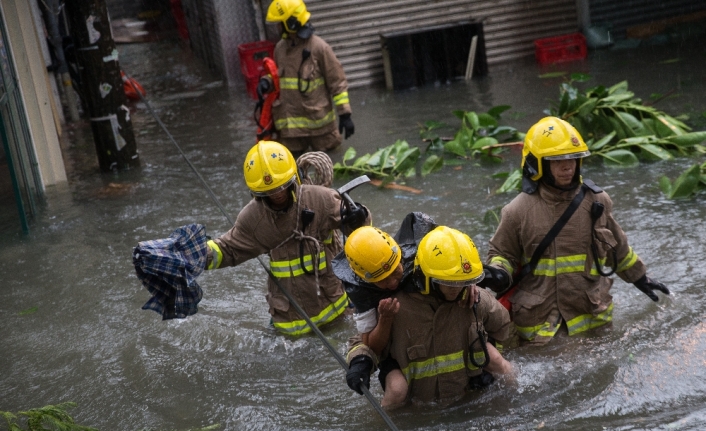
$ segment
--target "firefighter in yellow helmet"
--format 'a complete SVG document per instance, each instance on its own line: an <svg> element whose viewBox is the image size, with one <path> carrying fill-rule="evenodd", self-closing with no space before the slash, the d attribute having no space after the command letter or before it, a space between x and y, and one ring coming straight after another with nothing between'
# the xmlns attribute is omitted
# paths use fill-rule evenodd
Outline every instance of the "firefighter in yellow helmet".
<svg viewBox="0 0 706 431"><path fill-rule="evenodd" d="M436 227L436 223L426 214L419 212L407 214L394 238L373 226L364 226L354 231L347 239L343 253L339 254L333 261L333 271L342 281L355 310L353 316L359 334L352 342L361 341L366 345L379 357L389 341L392 320L399 309L399 302L393 297L400 287L408 283L412 273L419 240L427 233ZM389 409L403 403L407 393L407 383L395 360L388 357L380 365L379 380L384 391L381 405ZM369 379L369 374L362 375Z"/></svg>
<svg viewBox="0 0 706 431"><path fill-rule="evenodd" d="M331 259L341 251L341 245L334 237L340 228L346 233L371 221L367 208L361 205L356 213L346 213L340 196L335 190L322 186L301 184L295 159L285 146L273 141L260 141L250 149L243 165L245 181L253 198L239 213L234 225L228 232L209 242L207 270L234 266L265 253L269 254L271 271L277 279L280 286L287 290L298 300L299 304L317 326L331 322L342 314L348 306L348 299L341 283L331 270ZM311 330L272 279L268 276L268 292L266 297L274 327L282 333L295 336L307 333Z"/></svg>
<svg viewBox="0 0 706 431"><path fill-rule="evenodd" d="M545 117L530 128L525 139L522 162L523 185L521 193L502 209L501 222L490 241L485 280L481 284L501 294L516 285L503 299L510 299L512 318L520 338L535 343L547 343L563 327L571 335L578 334L612 321L614 307L610 291L614 280L608 277L614 273L627 283L632 283L654 301L658 301L655 290L669 295L669 291L663 284L646 276L646 267L628 243L627 237L612 215L613 204L607 193L581 175L582 160L590 152L577 130L570 123L555 117ZM554 228L559 220L565 221L563 227Z"/></svg>
<svg viewBox="0 0 706 431"><path fill-rule="evenodd" d="M392 322L389 341L385 352L397 362L408 385L406 400L425 403L431 402L448 403L460 398L467 390L487 386L494 381L493 374L512 374L513 368L494 345L510 339L512 326L507 310L487 291L476 286L484 277L483 267L477 250L471 239L460 231L440 225L424 236L419 243L414 263L414 272L409 283L394 295L400 306ZM350 347L348 354L349 368L347 379L349 386L355 390L362 384L367 384L366 375L373 371L377 356L370 347L361 342ZM472 307L464 307L463 298L472 297Z"/></svg>
<svg viewBox="0 0 706 431"><path fill-rule="evenodd" d="M277 23L281 28L282 39L275 46L274 59L277 65L280 82L280 95L272 110L278 140L297 156L310 147L317 151L327 151L338 147L342 142L341 133L347 138L353 135L354 131L346 77L340 62L329 45L315 34L305 3L301 0L273 0L268 9L266 17L266 22ZM270 77L263 77L258 84L258 94L264 94L272 89ZM338 127L336 127L336 117L338 117Z"/></svg>

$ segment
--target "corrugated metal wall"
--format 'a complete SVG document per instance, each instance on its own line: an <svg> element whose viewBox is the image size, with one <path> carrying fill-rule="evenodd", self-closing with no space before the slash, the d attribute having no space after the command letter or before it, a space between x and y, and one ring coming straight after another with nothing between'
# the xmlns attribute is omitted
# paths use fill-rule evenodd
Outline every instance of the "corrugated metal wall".
<svg viewBox="0 0 706 431"><path fill-rule="evenodd" d="M534 54L534 39L575 32L578 28L576 6L576 0L307 0L306 4L312 15L311 20L318 34L330 44L343 64L351 88L385 81L379 35L383 33L403 31L470 19L483 20L488 61L489 65ZM265 14L270 1L262 0L262 6Z"/></svg>
<svg viewBox="0 0 706 431"><path fill-rule="evenodd" d="M590 9L591 23L607 22L612 25L612 36L617 39L624 39L627 28L632 26L693 13L706 10L706 0L623 0L619 1L613 0L590 0Z"/></svg>

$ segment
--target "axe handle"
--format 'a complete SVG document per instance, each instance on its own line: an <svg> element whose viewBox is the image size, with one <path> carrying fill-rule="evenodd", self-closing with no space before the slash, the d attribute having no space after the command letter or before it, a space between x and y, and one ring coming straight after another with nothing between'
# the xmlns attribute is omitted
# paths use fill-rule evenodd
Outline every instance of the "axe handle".
<svg viewBox="0 0 706 431"><path fill-rule="evenodd" d="M349 211L356 210L357 206L348 193L349 192L343 192L345 193L340 193L341 196L344 200L345 204L347 207Z"/></svg>

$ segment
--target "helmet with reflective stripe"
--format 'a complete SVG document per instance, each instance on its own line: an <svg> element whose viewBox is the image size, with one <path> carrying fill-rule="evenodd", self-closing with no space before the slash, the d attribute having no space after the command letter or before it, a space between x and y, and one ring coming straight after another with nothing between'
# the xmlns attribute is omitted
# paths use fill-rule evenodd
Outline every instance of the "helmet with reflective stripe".
<svg viewBox="0 0 706 431"><path fill-rule="evenodd" d="M266 21L271 22L282 22L284 25L287 32L291 33L295 33L309 21L311 14L307 11L305 3L301 0L274 0L270 5L267 12Z"/></svg>
<svg viewBox="0 0 706 431"><path fill-rule="evenodd" d="M424 236L419 244L415 260L415 272L421 270L425 280L425 287L424 294L429 294L431 282L452 286L468 286L479 282L484 278L483 266L477 249L472 240L465 234L457 230L444 226L439 226Z"/></svg>
<svg viewBox="0 0 706 431"><path fill-rule="evenodd" d="M248 151L244 164L244 175L246 183L252 194L258 197L264 197L280 191L295 183L300 184L296 162L290 151L282 144L272 141L260 141Z"/></svg>
<svg viewBox="0 0 706 431"><path fill-rule="evenodd" d="M579 133L571 124L557 117L545 117L531 127L525 136L522 161L522 169L523 177L536 182L544 175L542 160L580 159L590 155L590 151Z"/></svg>
<svg viewBox="0 0 706 431"><path fill-rule="evenodd" d="M369 283L376 283L388 277L398 266L401 260L401 251L396 241L385 232L371 226L364 226L355 230L349 235L344 248L347 259L354 273Z"/></svg>

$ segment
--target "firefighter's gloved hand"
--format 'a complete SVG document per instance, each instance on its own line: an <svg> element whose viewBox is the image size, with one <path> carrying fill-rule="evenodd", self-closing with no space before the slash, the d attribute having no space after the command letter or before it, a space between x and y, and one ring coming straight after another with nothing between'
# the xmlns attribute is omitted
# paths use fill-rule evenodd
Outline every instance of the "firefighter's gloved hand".
<svg viewBox="0 0 706 431"><path fill-rule="evenodd" d="M656 302L660 299L658 297L654 292L654 290L658 290L665 294L669 295L670 293L666 286L662 283L652 279L645 275L638 280L634 284L638 289L644 293L651 299Z"/></svg>
<svg viewBox="0 0 706 431"><path fill-rule="evenodd" d="M364 224L367 217L368 213L365 207L358 203L355 203L355 208L351 209L347 208L343 211L341 219L341 224L348 227L352 231L360 227Z"/></svg>
<svg viewBox="0 0 706 431"><path fill-rule="evenodd" d="M361 355L353 359L350 364L346 376L347 383L350 388L361 395L363 394L361 387L363 385L367 388L369 388L370 382L370 377L373 367L373 362L371 358L367 356Z"/></svg>
<svg viewBox="0 0 706 431"><path fill-rule="evenodd" d="M506 291L510 286L510 279L507 273L491 265L483 265L484 278L477 284L480 286L489 288L494 291L500 293Z"/></svg>
<svg viewBox="0 0 706 431"><path fill-rule="evenodd" d="M339 133L344 134L345 129L345 133L344 138L347 139L354 134L354 124L351 118L351 114L343 114L339 116Z"/></svg>
<svg viewBox="0 0 706 431"><path fill-rule="evenodd" d="M270 82L267 78L263 77L259 80L256 90L258 96L261 100L263 97L263 95L270 91Z"/></svg>

